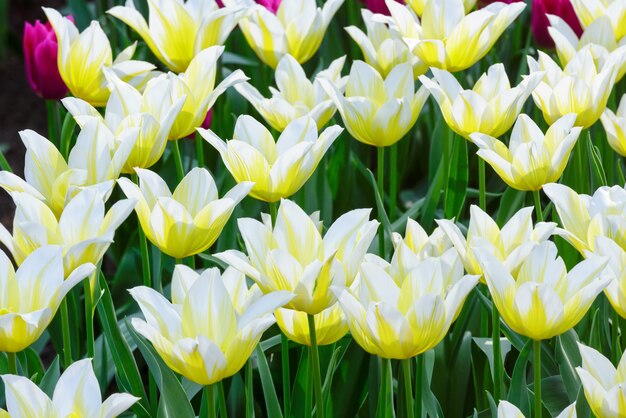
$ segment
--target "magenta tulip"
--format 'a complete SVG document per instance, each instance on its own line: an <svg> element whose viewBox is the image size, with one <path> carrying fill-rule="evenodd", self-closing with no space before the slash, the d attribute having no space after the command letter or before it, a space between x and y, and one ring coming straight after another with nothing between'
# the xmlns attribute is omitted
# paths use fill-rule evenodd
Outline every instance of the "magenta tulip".
<svg viewBox="0 0 626 418"><path fill-rule="evenodd" d="M42 24L38 19L33 25L25 21L23 40L23 49L25 64L25 71L30 86L35 93L41 97L47 99L61 99L67 94L68 90L60 75L57 62L58 45L55 33L50 24L51 23Z"/></svg>
<svg viewBox="0 0 626 418"><path fill-rule="evenodd" d="M362 0L365 4L366 6L371 12L380 14L389 15L390 13L388 8L385 2L385 0ZM405 3L401 0L395 0L401 3Z"/></svg>
<svg viewBox="0 0 626 418"><path fill-rule="evenodd" d="M280 7L281 0L256 0L256 4L257 3L263 6L273 13L275 14L277 12L279 5ZM217 4L221 7L224 7L222 0L217 0Z"/></svg>
<svg viewBox="0 0 626 418"><path fill-rule="evenodd" d="M583 30L576 14L570 0L532 0L532 15L531 22L532 32L536 43L541 46L548 48L554 48L554 43L548 31L550 23L546 14L552 14L561 17L572 29L579 36L582 34Z"/></svg>

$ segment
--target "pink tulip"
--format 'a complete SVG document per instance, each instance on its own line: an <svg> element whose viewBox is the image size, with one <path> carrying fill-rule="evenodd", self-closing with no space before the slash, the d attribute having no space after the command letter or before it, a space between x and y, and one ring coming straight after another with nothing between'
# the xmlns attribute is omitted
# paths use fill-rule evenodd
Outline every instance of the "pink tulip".
<svg viewBox="0 0 626 418"><path fill-rule="evenodd" d="M389 15L390 13L388 8L385 2L385 0L363 0L366 6L371 12L380 14ZM395 0L401 3L403 3L403 1L401 0Z"/></svg>
<svg viewBox="0 0 626 418"><path fill-rule="evenodd" d="M536 43L541 46L548 48L554 47L554 43L547 29L550 24L546 14L552 14L561 17L574 31L579 37L583 31L577 16L571 3L569 0L532 0L532 15L531 22L532 32Z"/></svg>
<svg viewBox="0 0 626 418"><path fill-rule="evenodd" d="M200 127L204 129L209 129L211 125L212 119L212 109L209 109L205 117L205 118ZM195 132L190 134L185 138L189 139L193 139L197 136Z"/></svg>
<svg viewBox="0 0 626 418"><path fill-rule="evenodd" d="M58 99L62 98L66 95L68 90L59 73L57 62L58 45L55 33L50 24L51 23L42 24L38 19L33 25L25 21L23 40L23 50L25 62L25 71L30 86L35 93L41 97L47 99Z"/></svg>

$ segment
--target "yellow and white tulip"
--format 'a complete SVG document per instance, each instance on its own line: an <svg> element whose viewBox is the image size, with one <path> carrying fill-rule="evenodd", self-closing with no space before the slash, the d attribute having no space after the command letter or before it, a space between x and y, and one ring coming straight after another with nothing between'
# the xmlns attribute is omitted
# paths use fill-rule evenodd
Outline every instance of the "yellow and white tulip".
<svg viewBox="0 0 626 418"><path fill-rule="evenodd" d="M220 8L215 0L149 0L147 3L149 11L148 23L135 6L133 0L127 0L125 6L115 6L106 12L127 24L140 35L157 58L171 70L177 73L186 71L193 58L203 50L209 47L223 45L243 14L243 9L235 7L227 7Z"/></svg>
<svg viewBox="0 0 626 418"><path fill-rule="evenodd" d="M105 106L110 93L103 69L109 68L124 80L138 86L144 83L150 77L150 73L155 67L148 62L131 60L136 48L136 43L125 49L113 60L112 50L108 38L97 21L92 21L89 27L80 33L72 21L51 8L44 8L45 13L55 31L58 43L58 66L60 75L72 94L96 107Z"/></svg>
<svg viewBox="0 0 626 418"><path fill-rule="evenodd" d="M554 183L543 186L544 192L553 203L560 218L563 229L559 228L556 231L584 256L595 250L596 237L604 236L613 240L621 247L626 249L626 189L619 186L608 187L604 186L597 189L592 196L577 193L567 186L561 184Z"/></svg>
<svg viewBox="0 0 626 418"><path fill-rule="evenodd" d="M184 105L176 118L170 131L168 139L175 140L185 137L195 132L195 129L201 125L205 118L208 110L212 107L218 97L228 88L247 79L243 72L238 69L231 73L216 86L217 62L224 50L224 46L215 46L203 50L194 57L184 73L178 74L171 73L163 74L156 78L154 82L147 85L143 96L145 106L143 110L153 115L159 115L156 120L165 121L167 110L176 105L179 100L185 98Z"/></svg>
<svg viewBox="0 0 626 418"><path fill-rule="evenodd" d="M616 82L620 80L626 72L626 38L624 38L618 43L611 25L610 19L606 16L602 16L597 19L588 26L580 38L563 19L555 15L548 15L549 20L551 25L548 30L555 44L558 57L563 66L567 65L574 57L577 51L588 45L595 60L599 63L600 68L610 55L618 68L618 74L616 78Z"/></svg>
<svg viewBox="0 0 626 418"><path fill-rule="evenodd" d="M497 418L526 418L523 414L517 407L512 404L504 400L499 402L497 412ZM576 403L575 401L574 403L565 408L556 418L577 418Z"/></svg>
<svg viewBox="0 0 626 418"><path fill-rule="evenodd" d="M335 298L330 289L330 285L349 286L355 278L360 264L376 233L379 222L368 220L371 209L353 210L339 217L328 229L323 239L321 232L322 225L317 214L310 217L296 204L288 200L282 200L278 212L274 227L269 217L264 215L262 222L249 218L238 218L238 226L247 250L247 256L239 251L230 250L214 255L218 258L241 271L257 283L261 290L265 293L281 290L286 290L295 294L294 299L285 307L313 315L320 313L335 303Z"/></svg>
<svg viewBox="0 0 626 418"><path fill-rule="evenodd" d="M139 186L124 178L117 180L126 196L138 201L135 209L142 229L148 239L164 253L179 259L200 253L208 249L217 239L237 204L250 192L253 183L243 182L235 186L223 198L218 198L217 188L211 174L205 168L193 168L183 179L172 194L163 179L150 170L140 169L135 170L139 178Z"/></svg>
<svg viewBox="0 0 626 418"><path fill-rule="evenodd" d="M329 80L341 91L345 90L346 77L342 77L341 73L345 60L345 56L334 60L327 69L320 71L311 83L301 66L291 55L286 54L280 60L275 72L276 88L269 87L272 96L268 98L263 97L259 91L251 84L246 82L235 85L235 89L248 100L270 126L280 132L284 131L293 120L306 116L313 118L317 125L318 129L322 129L336 112L336 106L321 86L319 81L320 77Z"/></svg>
<svg viewBox="0 0 626 418"><path fill-rule="evenodd" d="M440 0L406 0L406 4L409 5L412 10L420 17L422 17L427 3L434 1L436 2ZM472 10L476 3L476 0L463 0L463 7L466 15Z"/></svg>
<svg viewBox="0 0 626 418"><path fill-rule="evenodd" d="M626 27L624 23L626 20L626 4L620 0L572 0L572 4L582 26L586 28L592 25L594 21L604 16L608 17L612 28L618 41L626 36Z"/></svg>
<svg viewBox="0 0 626 418"><path fill-rule="evenodd" d="M431 70L435 78L431 79L421 75L420 80L433 96L437 102L448 126L455 132L466 139L471 140L470 135L477 132L496 137L504 135L513 125L524 104L542 79L540 74L527 75L521 83L515 87L511 86L503 64L499 63L491 66L479 79L471 89L463 89L452 73L434 68Z"/></svg>
<svg viewBox="0 0 626 418"><path fill-rule="evenodd" d="M430 0L424 6L421 22L408 5L404 6L393 0L385 0L396 28L402 34L403 38L411 50L422 62L431 67L443 69L452 72L462 71L472 66L487 54L505 30L525 8L524 2L515 2L511 4L496 2L466 15L464 0Z"/></svg>
<svg viewBox="0 0 626 418"><path fill-rule="evenodd" d="M613 150L622 156L626 156L626 94L621 99L619 106L616 112L614 112L607 107L601 116L600 119L605 131L609 144Z"/></svg>
<svg viewBox="0 0 626 418"><path fill-rule="evenodd" d="M460 256L466 271L470 274L483 275L483 270L476 257L474 249L480 243L484 251L487 247L493 256L502 262L511 270L515 270L535 246L547 240L555 232L556 224L552 222L538 222L534 227L532 219L533 208L529 207L519 210L501 229L490 216L476 205L471 205L470 210L470 220L466 239L455 223L446 219L437 220L438 225L448 237L453 244Z"/></svg>
<svg viewBox="0 0 626 418"><path fill-rule="evenodd" d="M70 417L114 418L120 415L140 399L127 393L117 393L110 395L103 403L101 395L101 389L92 366L91 359L83 359L71 364L58 379L51 399L39 387L26 377L11 375L3 375L2 379L5 386L8 416L13 418L28 417L65 418ZM3 412L0 408L0 417Z"/></svg>
<svg viewBox="0 0 626 418"><path fill-rule="evenodd" d="M29 256L24 259L16 272L11 262L4 253L0 250L0 352L9 352L14 353L22 351L35 342L42 334L50 323L66 294L77 284L95 271L95 266L91 264L83 264L72 270L64 270L63 251L60 246L47 245L34 250Z"/></svg>
<svg viewBox="0 0 626 418"><path fill-rule="evenodd" d="M513 271L502 263L488 248L482 248L479 241L474 250L484 273L484 277L494 302L503 320L513 331L537 341L548 339L561 334L574 327L585 315L598 294L609 284L609 278L600 276L609 261L606 257L592 256L576 265L571 271L567 272L564 261L558 256L556 245L549 240L536 246L522 262L517 271Z"/></svg>
<svg viewBox="0 0 626 418"><path fill-rule="evenodd" d="M128 129L134 127L138 129L138 134L133 147L121 170L124 173L134 173L134 167L148 168L155 164L164 153L170 130L186 99L185 95L174 102L147 103L148 99L147 94L143 94L129 84L125 83L112 74L107 74L112 90L111 95L107 103L104 119L97 110L81 99L70 97L62 99L63 104L73 116L80 127L84 127L92 116L100 119L117 142L128 139L122 134ZM162 89L159 95L167 96L173 93L172 84L161 78L148 81L148 89L155 91Z"/></svg>
<svg viewBox="0 0 626 418"><path fill-rule="evenodd" d="M26 193L13 192L12 197L16 205L16 211L13 223L13 235L4 226L0 225L0 240L9 250L18 265L22 264L27 257L38 248L49 244L62 246L65 270L70 272L85 263L98 264L113 241L115 231L132 211L136 201L131 199L122 199L113 204L109 210L105 212L104 198L111 191L94 188L86 188L73 197L65 207L57 220L55 214L41 201Z"/></svg>
<svg viewBox="0 0 626 418"><path fill-rule="evenodd" d="M200 134L219 152L227 168L238 183L250 181L255 183L249 194L255 198L269 202L275 202L291 196L299 190L314 172L325 153L342 131L338 124L327 128L318 135L315 121L307 116L296 119L289 123L276 142L269 130L250 116L245 115L238 118L232 139L225 143L210 130L199 129Z"/></svg>
<svg viewBox="0 0 626 418"><path fill-rule="evenodd" d="M363 7L361 13L366 29L366 33L356 26L351 26L344 28L352 38L358 45L363 55L366 62L377 70L381 76L386 77L396 65L407 62L412 64L414 79L428 70L428 66L423 63L414 55L411 52L398 31L389 27L393 22L386 23L380 19L380 15L375 15L367 9Z"/></svg>
<svg viewBox="0 0 626 418"><path fill-rule="evenodd" d="M146 319L133 318L131 324L142 335L151 342L168 367L192 381L202 385L210 385L233 375L241 369L258 343L264 331L276 322L271 312L288 302L294 296L288 292L275 292L265 295L260 295L243 310L236 309L238 305L225 285L217 268L207 269L200 274L177 265L172 281L172 302L158 292L145 286L135 287L129 291L139 306ZM238 280L234 287L246 286L244 275L233 275L228 280Z"/></svg>
<svg viewBox="0 0 626 418"><path fill-rule="evenodd" d="M316 334L316 341L318 346L332 344L345 336L349 330L347 320L338 302L323 310L319 313L314 315L314 322ZM291 340L299 344L309 346L311 345L311 341L308 323L308 317L305 312L284 308L280 308L275 311L275 315L277 324L283 333Z"/></svg>
<svg viewBox="0 0 626 418"><path fill-rule="evenodd" d="M580 378L586 399L594 415L598 417L607 418L618 418L623 417L626 413L626 356L622 355L617 368L606 358L599 352L593 348L578 343L582 360L582 367L577 367L576 370Z"/></svg>
<svg viewBox="0 0 626 418"><path fill-rule="evenodd" d="M529 69L533 72L540 72L544 74L543 79L532 93L535 104L540 108L547 123L552 124L566 114L573 113L577 115L576 126L587 128L594 124L600 117L606 106L617 75L618 69L613 56L608 56L602 64L595 61L591 49L591 45L587 45L576 53L563 69L547 54L539 50L538 61L531 56L527 57Z"/></svg>
<svg viewBox="0 0 626 418"><path fill-rule="evenodd" d="M282 57L287 54L291 55L301 64L306 62L318 51L331 20L345 0L327 0L320 9L315 0L296 0L282 1L275 14L263 6L257 4L252 0L225 0L223 4L235 6L243 6L247 9L245 17L240 20L239 25L248 43L261 61L273 68L277 66Z"/></svg>
<svg viewBox="0 0 626 418"><path fill-rule="evenodd" d="M111 132L100 118L88 117L83 122L83 126L70 153L67 162L53 144L47 139L31 130L20 131L20 136L26 148L25 165L25 180L9 172L0 172L0 186L9 192L25 192L46 203L56 216L60 216L68 202L83 188L92 186L98 189L110 191L132 151L139 134L139 128L124 129L117 138Z"/></svg>
<svg viewBox="0 0 626 418"><path fill-rule="evenodd" d="M612 307L621 317L626 318L626 251L612 240L609 238L600 236L596 238L594 253L598 255L608 257L609 261L607 269L607 273L612 279L604 292Z"/></svg>
<svg viewBox="0 0 626 418"><path fill-rule="evenodd" d="M346 87L345 96L331 83L325 80L321 80L323 86L333 99L342 117L345 127L354 138L366 144L381 147L390 146L399 141L414 125L428 95L427 90L422 87L416 91L412 68L409 63L398 64L384 79L373 67L362 61L355 61L351 68Z"/></svg>
<svg viewBox="0 0 626 418"><path fill-rule="evenodd" d="M513 129L508 147L502 142L488 135L476 133L470 135L471 139L479 148L477 154L487 162L509 186L517 190L532 191L540 190L544 184L556 182L561 176L568 162L570 154L583 128L573 126L577 115L571 114L563 116L548 128L545 135L533 120L523 113L518 119Z"/></svg>
<svg viewBox="0 0 626 418"><path fill-rule="evenodd" d="M351 334L357 343L366 351L384 358L407 359L427 351L436 346L446 335L452 323L459 314L466 297L478 282L479 276L463 275L463 267L455 250L450 249L440 257L427 258L415 264L411 270L401 275L393 274L389 264L374 255L361 265L359 277L351 287L333 287L342 308L347 316Z"/></svg>

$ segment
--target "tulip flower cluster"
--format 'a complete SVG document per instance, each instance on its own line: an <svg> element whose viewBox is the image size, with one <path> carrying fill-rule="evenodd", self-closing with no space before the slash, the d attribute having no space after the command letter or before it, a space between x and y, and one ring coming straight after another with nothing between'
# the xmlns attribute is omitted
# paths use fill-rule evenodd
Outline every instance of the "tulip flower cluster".
<svg viewBox="0 0 626 418"><path fill-rule="evenodd" d="M0 224L0 371L5 396L0 396L0 417L111 417L132 413L137 417L368 416L419 418L426 416L573 417L591 412L598 417L626 417L626 191L623 161L626 149L626 4L623 0L495 1L457 0L316 1L312 0L129 0L105 10L97 0L96 17L83 0L69 2L76 19L44 7L48 23L25 24L23 43L26 77L31 89L52 108L48 138L26 127L19 134L25 150L24 170L13 172L0 151L0 185L13 203L10 225Z"/></svg>

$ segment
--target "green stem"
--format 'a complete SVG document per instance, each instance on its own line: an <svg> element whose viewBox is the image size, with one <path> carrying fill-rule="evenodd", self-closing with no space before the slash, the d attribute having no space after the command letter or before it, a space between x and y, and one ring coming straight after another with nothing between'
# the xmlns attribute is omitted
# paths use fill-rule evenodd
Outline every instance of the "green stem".
<svg viewBox="0 0 626 418"><path fill-rule="evenodd" d="M531 193L533 194L535 209L536 209L537 221L539 222L543 221L543 215L540 198L540 194L539 190L535 190Z"/></svg>
<svg viewBox="0 0 626 418"><path fill-rule="evenodd" d="M70 112L67 112L62 125L60 137L60 145L59 150L63 156L66 161L68 159L70 144L72 138L73 132L76 126L76 122Z"/></svg>
<svg viewBox="0 0 626 418"><path fill-rule="evenodd" d="M404 386L405 397L406 405L406 418L414 418L413 394L411 384L411 359L405 359L401 361L403 374Z"/></svg>
<svg viewBox="0 0 626 418"><path fill-rule="evenodd" d="M140 223L138 226L138 231L140 246L142 267L143 286L151 287L151 280L150 261L149 257L147 241L145 233L142 228ZM139 187L139 183L137 174L133 173L131 177L134 183L136 183Z"/></svg>
<svg viewBox="0 0 626 418"><path fill-rule="evenodd" d="M377 147L377 181L378 191L384 206L384 147ZM382 214L379 214L380 227L379 240L379 254L383 259L385 256L385 240L383 222L382 218Z"/></svg>
<svg viewBox="0 0 626 418"><path fill-rule="evenodd" d="M316 418L324 418L325 414L323 397L322 392L322 385L320 367L319 357L316 334L314 316L315 315L307 314L311 345L310 349L311 353L311 364L313 375L314 388L316 399Z"/></svg>
<svg viewBox="0 0 626 418"><path fill-rule="evenodd" d="M415 418L422 418L423 412L422 413L423 397L423 385L424 363L424 356L425 355L421 354L416 357L416 372L415 405Z"/></svg>
<svg viewBox="0 0 626 418"><path fill-rule="evenodd" d="M268 202L270 215L271 217L273 227L274 226L276 221L278 209L278 203L276 202Z"/></svg>
<svg viewBox="0 0 626 418"><path fill-rule="evenodd" d="M398 143L395 144L390 147L390 165L389 169L390 173L390 201L389 218L392 223L396 219L397 205L398 179Z"/></svg>
<svg viewBox="0 0 626 418"><path fill-rule="evenodd" d="M17 354L14 352L7 352L8 364L8 370L9 374L16 375L18 374L17 369Z"/></svg>
<svg viewBox="0 0 626 418"><path fill-rule="evenodd" d="M541 418L542 416L541 386L541 340L534 340L533 344L534 358L533 366L534 368L534 387L535 409L535 413L534 418Z"/></svg>
<svg viewBox="0 0 626 418"><path fill-rule="evenodd" d="M612 331L613 345L612 349L613 353L613 360L614 364L618 364L621 356L622 351L620 346L619 323L619 317L617 313L614 309L611 309L612 313Z"/></svg>
<svg viewBox="0 0 626 418"><path fill-rule="evenodd" d="M501 389L503 382L503 367L501 354L500 337L500 316L495 303L492 303L492 338L494 362L493 378L494 390L494 398L496 401L500 399L501 393Z"/></svg>
<svg viewBox="0 0 626 418"><path fill-rule="evenodd" d="M210 418L216 418L215 407L215 400L214 389L213 385L207 385L204 389L204 393L206 401L207 413L207 417Z"/></svg>
<svg viewBox="0 0 626 418"><path fill-rule="evenodd" d="M203 146L204 140L201 135L197 132L196 131L195 138L196 155L197 163L198 167L204 167L205 163L204 158L204 150Z"/></svg>
<svg viewBox="0 0 626 418"><path fill-rule="evenodd" d="M69 322L69 317L67 303L67 298L64 298L60 306L61 319L62 331L63 353L63 357L64 369L70 366L72 362L71 342L71 338Z"/></svg>
<svg viewBox="0 0 626 418"><path fill-rule="evenodd" d="M10 166L8 162L1 149L0 150L0 168L5 171L11 172L12 173L13 171Z"/></svg>
<svg viewBox="0 0 626 418"><path fill-rule="evenodd" d="M55 100L45 100L47 113L48 131L48 136L51 143L56 147L60 147L58 135L59 118L59 114L57 104Z"/></svg>
<svg viewBox="0 0 626 418"><path fill-rule="evenodd" d="M92 297L91 280L87 279L83 281L85 304L85 321L86 327L87 349L87 357L92 358L95 356L95 341L93 325L93 320L94 314Z"/></svg>
<svg viewBox="0 0 626 418"><path fill-rule="evenodd" d="M381 376L381 383L378 402L376 417L390 418L395 416L393 409L393 383L391 373L391 360L389 359L381 358L382 365Z"/></svg>
<svg viewBox="0 0 626 418"><path fill-rule="evenodd" d="M184 170L179 145L179 140L170 141L172 145L172 149L174 160L175 166L178 182L182 181L184 177Z"/></svg>
<svg viewBox="0 0 626 418"><path fill-rule="evenodd" d="M254 414L254 409L253 386L252 365L251 360L247 360L245 368L245 404L246 418L252 418Z"/></svg>
<svg viewBox="0 0 626 418"><path fill-rule="evenodd" d="M486 210L486 192L485 169L485 161L479 157L478 160L479 182L479 206L483 211Z"/></svg>
<svg viewBox="0 0 626 418"><path fill-rule="evenodd" d="M284 406L284 417L291 417L291 381L290 374L289 351L289 341L287 337L284 333L281 333L281 349L282 371L283 394Z"/></svg>
<svg viewBox="0 0 626 418"><path fill-rule="evenodd" d="M223 381L221 381L217 383L218 394L219 396L219 403L220 417L223 418L227 418L228 415L227 410L226 400L224 387L223 385Z"/></svg>
<svg viewBox="0 0 626 418"><path fill-rule="evenodd" d="M195 269L195 256L193 255L188 257L187 258L186 256L185 261L188 267L192 268L190 269Z"/></svg>

